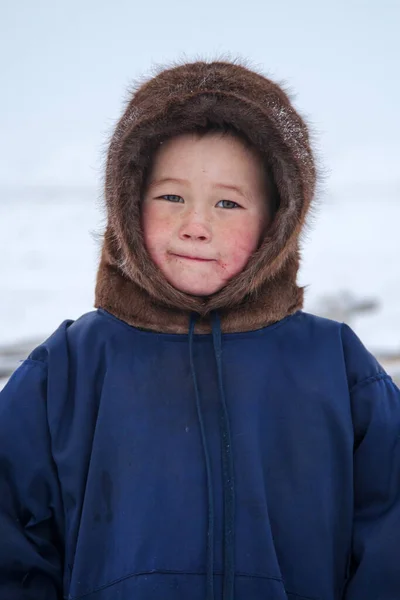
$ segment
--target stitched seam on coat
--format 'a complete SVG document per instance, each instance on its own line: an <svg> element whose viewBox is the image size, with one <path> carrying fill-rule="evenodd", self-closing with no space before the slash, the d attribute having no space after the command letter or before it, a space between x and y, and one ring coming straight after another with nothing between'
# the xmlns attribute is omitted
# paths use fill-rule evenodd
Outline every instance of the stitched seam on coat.
<svg viewBox="0 0 400 600"><path fill-rule="evenodd" d="M108 588L130 578L151 575L189 575L204 576L205 572L199 572L193 571L193 572L170 570L150 570L152 571L134 572L112 581L104 585L77 596L68 596L68 600L80 600L93 594ZM238 577L242 577L271 580L284 584L281 578L259 574L253 574L236 571L235 574ZM317 598L296 594L285 589L285 592L290 595L294 596L300 600L318 600ZM215 571L214 574L222 576L222 572Z"/></svg>
<svg viewBox="0 0 400 600"><path fill-rule="evenodd" d="M288 315L279 321L270 325L253 330L238 332L223 333L225 343L232 341L236 338L228 336L239 336L243 339L253 337L255 333L260 336L264 335L284 325L292 319L292 318L301 316L303 313L300 308L298 311ZM143 330L127 323L103 308L98 308L97 311L99 314L116 323L121 327L133 329L135 333L146 334L152 334L155 336L170 336L174 341L178 342L187 343L187 333L183 333L179 334L175 333L166 333L149 330ZM204 334L195 334L199 336L199 341L207 341L207 338L212 334L208 333Z"/></svg>
<svg viewBox="0 0 400 600"><path fill-rule="evenodd" d="M381 372L373 376L371 376L353 385L353 386L350 390L350 394L351 394L356 390L360 388L371 384L382 380L387 380L391 381L391 378L387 373Z"/></svg>
<svg viewBox="0 0 400 600"><path fill-rule="evenodd" d="M25 359L20 362L23 364L27 363L33 366L34 365L40 365L45 368L47 367L46 362L40 360L28 358Z"/></svg>

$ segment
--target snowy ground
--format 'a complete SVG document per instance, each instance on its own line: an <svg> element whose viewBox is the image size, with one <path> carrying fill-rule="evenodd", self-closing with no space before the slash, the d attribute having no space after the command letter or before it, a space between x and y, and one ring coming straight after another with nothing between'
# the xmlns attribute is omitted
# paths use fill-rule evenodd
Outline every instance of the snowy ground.
<svg viewBox="0 0 400 600"><path fill-rule="evenodd" d="M92 234L100 227L102 216L96 205L97 201L96 193L91 190L52 190L38 189L15 193L4 191L0 192L0 346L29 338L43 338L53 331L64 319L75 318L92 308L93 302L96 263L99 251Z"/></svg>
<svg viewBox="0 0 400 600"><path fill-rule="evenodd" d="M81 314L92 309L96 268L99 250L94 234L101 229L103 218L95 190L37 189L21 191L0 190L0 347L16 342L39 341L47 337L64 319L77 317ZM314 219L314 223L303 243L303 263L300 275L300 284L307 285L306 310L323 312L325 295L335 295L342 290L350 292L358 299L367 298L377 299L381 308L375 313L358 318L350 323L369 348L375 352L400 350L400 231L400 191L381 192L356 188L325 199Z"/></svg>
<svg viewBox="0 0 400 600"><path fill-rule="evenodd" d="M400 351L400 186L386 188L378 186L364 189L356 187L338 192L322 203L314 220L313 226L304 243L303 266L300 275L301 284L309 286L306 297L306 308L311 311L319 312L325 296L347 291L359 299L367 298L376 299L380 306L376 312L362 316L350 323L366 345L374 352Z"/></svg>

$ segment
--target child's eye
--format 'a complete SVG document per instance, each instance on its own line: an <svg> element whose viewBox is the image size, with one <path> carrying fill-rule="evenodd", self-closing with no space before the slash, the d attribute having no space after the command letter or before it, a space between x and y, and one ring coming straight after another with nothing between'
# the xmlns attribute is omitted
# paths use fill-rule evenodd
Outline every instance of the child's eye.
<svg viewBox="0 0 400 600"><path fill-rule="evenodd" d="M222 200L215 206L228 209L240 208L240 205L235 202L228 200Z"/></svg>
<svg viewBox="0 0 400 600"><path fill-rule="evenodd" d="M170 202L178 203L182 203L184 202L183 198L177 195L164 195L160 197L160 198L164 199Z"/></svg>

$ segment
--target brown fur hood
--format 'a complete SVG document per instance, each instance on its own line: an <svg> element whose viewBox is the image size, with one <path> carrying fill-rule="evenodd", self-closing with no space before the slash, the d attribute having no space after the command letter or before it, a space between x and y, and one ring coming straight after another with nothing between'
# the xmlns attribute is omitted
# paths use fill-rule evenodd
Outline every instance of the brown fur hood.
<svg viewBox="0 0 400 600"><path fill-rule="evenodd" d="M156 331L182 333L188 331L189 316L192 311L200 315L198 331L207 331L209 312L218 310L224 332L253 330L278 321L302 307L303 291L296 283L299 260L299 236L314 195L315 181L315 168L306 125L293 108L285 92L269 79L238 64L226 62L196 62L164 70L139 88L132 96L111 140L106 169L105 196L107 211L107 222L97 280L95 305L105 309L131 325ZM242 133L259 151L267 162L279 195L279 208L260 248L251 258L245 270L233 278L222 290L207 298L193 297L171 286L150 258L145 248L141 229L140 206L144 180L152 154L165 138L208 124L231 126Z"/></svg>

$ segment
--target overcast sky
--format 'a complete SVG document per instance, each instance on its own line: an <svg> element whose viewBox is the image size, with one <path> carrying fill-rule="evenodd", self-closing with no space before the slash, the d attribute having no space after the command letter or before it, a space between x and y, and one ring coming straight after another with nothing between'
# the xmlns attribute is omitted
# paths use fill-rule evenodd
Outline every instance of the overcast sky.
<svg viewBox="0 0 400 600"><path fill-rule="evenodd" d="M218 57L227 53L250 59L253 65L279 81L284 80L296 93L296 106L313 122L319 138L318 144L333 182L385 182L396 186L400 179L400 0L297 0L274 2L266 0L202 0L195 2L182 0L0 0L0 185L58 184L67 185L96 185L99 179L102 154L111 129L122 109L126 89L135 78L151 73L151 65L168 63L184 56L188 59Z"/></svg>

